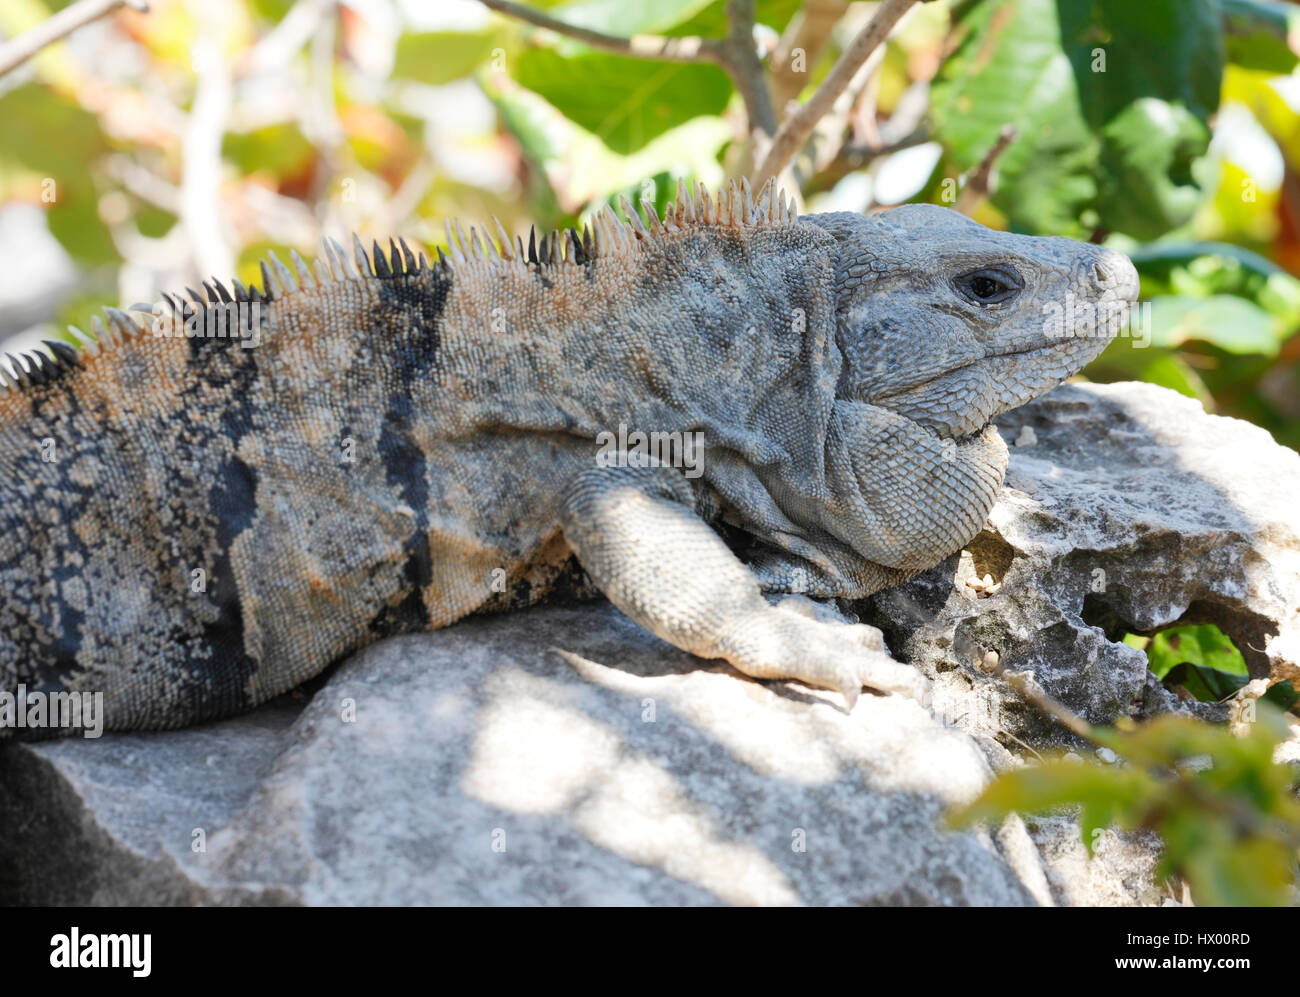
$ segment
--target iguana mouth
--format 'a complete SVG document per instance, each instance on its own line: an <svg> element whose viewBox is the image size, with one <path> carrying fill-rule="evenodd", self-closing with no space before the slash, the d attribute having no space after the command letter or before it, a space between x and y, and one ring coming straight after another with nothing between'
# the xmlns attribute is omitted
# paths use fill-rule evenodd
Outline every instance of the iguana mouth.
<svg viewBox="0 0 1300 997"><path fill-rule="evenodd" d="M982 359L986 360L1007 357L1028 355L1047 352L1064 346L1072 342L1082 339L1104 339L1108 342L1113 339L1113 335L1101 336L1078 336L1071 334L1056 338L1048 342L1017 348L987 352Z"/></svg>

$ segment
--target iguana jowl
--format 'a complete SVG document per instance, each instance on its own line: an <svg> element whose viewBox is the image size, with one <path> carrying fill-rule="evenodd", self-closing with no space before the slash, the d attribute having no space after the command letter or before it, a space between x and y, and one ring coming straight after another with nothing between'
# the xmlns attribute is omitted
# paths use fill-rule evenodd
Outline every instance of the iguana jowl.
<svg viewBox="0 0 1300 997"><path fill-rule="evenodd" d="M627 615L676 646L758 677L789 677L856 696L862 685L918 694L921 676L888 657L874 628L822 622L767 602L762 591L859 598L936 564L980 531L1006 468L1007 452L989 420L1075 374L1115 333L1097 314L1136 298L1137 276L1127 258L1092 245L991 231L943 207L907 206L871 217L840 213L799 217L769 185L756 200L744 184L716 197L683 187L661 222L648 205L622 222L607 208L586 233L554 233L535 247L459 232L449 259L430 265L406 249L355 253L359 274L333 243L314 267L264 266L265 289L206 287L212 305L233 300L260 309L261 345L179 333L186 311L154 325L111 310L95 344L29 361L0 398L0 689L102 691L109 729L172 727L242 711L298 684L383 635L446 626L471 613L532 603L556 587L588 579ZM651 461L597 461L597 437L630 431L704 434L702 476ZM752 539L747 566L714 526Z"/></svg>

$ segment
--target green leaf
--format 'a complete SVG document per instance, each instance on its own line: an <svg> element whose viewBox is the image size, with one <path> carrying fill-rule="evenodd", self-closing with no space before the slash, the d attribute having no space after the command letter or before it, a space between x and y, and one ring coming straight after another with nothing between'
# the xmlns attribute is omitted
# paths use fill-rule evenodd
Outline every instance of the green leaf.
<svg viewBox="0 0 1300 997"><path fill-rule="evenodd" d="M278 124L243 133L227 132L223 138L222 153L237 165L242 176L262 170L268 171L277 178L292 177L309 168L316 155L315 148L294 124Z"/></svg>
<svg viewBox="0 0 1300 997"><path fill-rule="evenodd" d="M1101 127L1139 99L1154 98L1183 106L1203 121L1218 108L1224 61L1220 0L1062 0L1054 5L1059 14L1061 39L1079 81L1083 111L1093 128ZM1095 69L1098 49L1105 52L1105 71Z"/></svg>
<svg viewBox="0 0 1300 997"><path fill-rule="evenodd" d="M1158 677L1163 677L1175 665L1183 663L1246 678L1249 673L1242 654L1219 628L1211 624L1174 627L1157 633L1152 640L1147 652L1151 667Z"/></svg>
<svg viewBox="0 0 1300 997"><path fill-rule="evenodd" d="M570 24L613 35L624 37L640 33L663 33L698 14L711 4L714 0L580 0L551 8L548 14Z"/></svg>
<svg viewBox="0 0 1300 997"><path fill-rule="evenodd" d="M1267 311L1250 301L1232 295L1213 295L1206 297L1163 296L1151 301L1152 345L1159 347L1175 346L1190 340L1204 340L1230 353L1275 355L1286 334Z"/></svg>
<svg viewBox="0 0 1300 997"><path fill-rule="evenodd" d="M1164 683L1168 688L1181 687L1201 702L1218 702L1233 694L1246 683L1247 679L1241 676L1229 675L1212 669L1186 663L1180 663L1169 668L1163 678Z"/></svg>
<svg viewBox="0 0 1300 997"><path fill-rule="evenodd" d="M726 35L728 26L724 0L713 0L693 18L674 27L669 33L675 35L695 35L705 37L722 37ZM757 0L755 7L755 23L766 26L780 33L803 4L803 0Z"/></svg>
<svg viewBox="0 0 1300 997"><path fill-rule="evenodd" d="M1004 772L971 803L956 810L949 819L954 826L963 827L981 821L1000 821L1012 812L1040 813L1078 804L1088 809L1090 823L1104 813L1109 818L1119 812L1128 813L1143 801L1154 800L1160 790L1140 769L1121 766L1106 766L1053 759L1044 763Z"/></svg>
<svg viewBox="0 0 1300 997"><path fill-rule="evenodd" d="M1279 709L1284 711L1292 709L1300 699L1300 695L1289 680L1272 685L1261 699L1270 703Z"/></svg>
<svg viewBox="0 0 1300 997"><path fill-rule="evenodd" d="M1095 165L1100 145L1084 117L1073 69L1061 46L1055 6L1052 0L1013 0L1005 4L980 0L962 5L953 15L960 44L941 69L932 91L932 112L937 134L960 170L971 170L994 145L1004 124L1016 126L1020 137L1005 150L998 163L1000 182L993 200L1013 228L1024 231L1081 235L1079 215L1097 196Z"/></svg>
<svg viewBox="0 0 1300 997"><path fill-rule="evenodd" d="M1256 304L1273 316L1277 334L1284 337L1300 325L1300 281L1272 262L1244 248L1223 243L1197 242L1162 244L1141 248L1129 254L1142 279L1142 296L1149 298L1164 295L1191 297L1206 297L1214 295L1235 295Z"/></svg>
<svg viewBox="0 0 1300 997"><path fill-rule="evenodd" d="M1225 40L1228 61L1246 68L1281 74L1289 74L1300 61L1288 45L1288 36L1300 20L1300 11L1288 4L1258 0L1221 0L1223 9Z"/></svg>
<svg viewBox="0 0 1300 997"><path fill-rule="evenodd" d="M5 136L0 151L0 176L15 167L30 171L38 180L50 230L68 252L79 261L93 265L119 261L119 256L98 211L100 191L96 188L94 164L111 148L94 115L40 84L26 84L0 95L0 135Z"/></svg>
<svg viewBox="0 0 1300 997"><path fill-rule="evenodd" d="M1284 269L1266 258L1243 247L1221 242L1166 242L1138 248L1128 254L1144 279L1159 275L1166 277L1176 267L1186 268L1205 260L1212 261L1221 267L1231 264L1241 271L1267 276L1287 273Z"/></svg>
<svg viewBox="0 0 1300 997"><path fill-rule="evenodd" d="M1293 797L1294 772L1271 761L1277 746L1290 732L1283 714L1262 700L1244 735L1185 716L1165 714L1131 729L1093 728L1089 739L1115 749L1123 763L1107 766L1058 760L1002 772L973 803L949 813L949 824L962 827L978 821L999 821L1012 811L1031 813L1078 805L1083 839L1090 852L1097 832L1106 825L1154 830L1165 843L1158 874L1186 876L1198 905L1277 905L1291 902L1297 883L1296 847L1300 842L1300 805Z"/></svg>
<svg viewBox="0 0 1300 997"><path fill-rule="evenodd" d="M1255 837L1238 840L1216 841L1211 845L1187 850L1184 871L1199 906L1240 906L1245 907L1290 906L1295 888L1295 850L1278 841Z"/></svg>
<svg viewBox="0 0 1300 997"><path fill-rule="evenodd" d="M970 170L993 147L1004 124L1016 125L1018 137L998 161L1000 180L992 201L1015 230L1084 236L1097 226L1149 239L1189 221L1199 197L1189 166L1209 145L1208 116L1217 108L1224 58L1218 0L966 0L954 12L958 44L934 83L932 108L936 131L958 170Z"/></svg>
<svg viewBox="0 0 1300 997"><path fill-rule="evenodd" d="M1119 230L1139 239L1153 239L1185 222L1194 214L1203 196L1191 178L1190 165L1207 148L1210 134L1206 124L1185 107L1153 98L1140 98L1123 108L1101 127L1101 162L1099 191L1095 207L1107 228Z"/></svg>
<svg viewBox="0 0 1300 997"><path fill-rule="evenodd" d="M397 42L392 75L428 84L439 85L468 76L487 63L494 48L500 45L503 35L499 26L474 32L454 32L402 33Z"/></svg>
<svg viewBox="0 0 1300 997"><path fill-rule="evenodd" d="M502 119L536 167L536 174L550 182L544 190L534 189L533 215L546 222L545 227L572 223L569 213L619 192L627 192L634 203L642 196L652 200L661 211L666 200L671 200L677 177L695 177L713 184L722 179L717 150L733 136L732 127L720 117L700 116L662 134L626 157L611 151L603 142L571 121L536 93L514 85L493 86L493 79L487 79L485 89L500 111ZM568 212L559 208L560 202L568 206Z"/></svg>
<svg viewBox="0 0 1300 997"><path fill-rule="evenodd" d="M730 98L732 85L723 71L714 66L669 63L635 59L602 53L565 57L549 49L532 48L513 60L515 79L543 97L572 121L600 138L613 151L628 155L662 133L699 116L721 114Z"/></svg>

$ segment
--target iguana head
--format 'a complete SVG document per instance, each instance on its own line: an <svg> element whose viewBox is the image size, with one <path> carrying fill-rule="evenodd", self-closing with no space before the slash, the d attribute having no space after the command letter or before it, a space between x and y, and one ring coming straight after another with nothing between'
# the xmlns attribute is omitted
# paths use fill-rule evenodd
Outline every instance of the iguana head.
<svg viewBox="0 0 1300 997"><path fill-rule="evenodd" d="M1138 293L1138 278L1132 263L1120 253L1063 238L1026 236L991 230L947 208L917 203L872 216L838 213L805 216L804 221L824 227L836 237L837 339L844 361L836 396L885 408L925 425L943 437L963 437L977 431L997 415L1031 400L1080 370L1106 347L1124 324Z"/></svg>

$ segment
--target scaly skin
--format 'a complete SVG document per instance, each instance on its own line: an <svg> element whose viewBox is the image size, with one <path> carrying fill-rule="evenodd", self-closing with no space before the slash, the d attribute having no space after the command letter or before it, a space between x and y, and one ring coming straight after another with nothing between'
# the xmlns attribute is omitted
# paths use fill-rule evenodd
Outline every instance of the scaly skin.
<svg viewBox="0 0 1300 997"><path fill-rule="evenodd" d="M275 262L264 293L235 291L260 309L261 343L250 349L231 339L156 338L118 311L80 357L62 349L0 398L0 689L103 691L108 729L165 728L233 714L281 693L383 635L443 627L471 613L521 606L588 580L633 619L675 645L762 678L792 678L856 695L862 686L923 695L920 676L889 658L873 628L822 623L764 599L763 591L858 598L933 565L971 540L983 525L1005 470L1006 450L988 420L1054 386L1102 350L1112 334L1049 338L1045 307L1073 295L1082 305L1133 300L1137 278L1126 258L1089 245L993 232L945 209L914 205L871 218L836 213L799 219L768 189L754 202L747 187L716 199L683 190L663 221L600 215L586 240L556 232L532 254L473 235L432 268L404 253L356 255L361 274L350 273L338 249L296 278ZM598 458L600 435L627 431L703 433L699 469ZM988 270L1019 291L997 304L979 300L971 273ZM724 524L753 538L752 564L742 564L713 528ZM183 317L154 319L157 330L175 331Z"/></svg>

